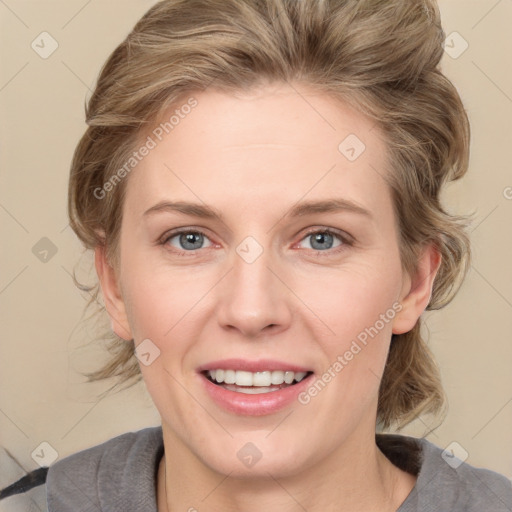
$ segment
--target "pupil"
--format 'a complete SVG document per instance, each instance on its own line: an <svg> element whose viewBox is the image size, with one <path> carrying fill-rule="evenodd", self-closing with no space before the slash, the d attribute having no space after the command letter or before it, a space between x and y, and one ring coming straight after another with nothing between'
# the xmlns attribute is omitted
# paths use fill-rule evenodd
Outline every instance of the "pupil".
<svg viewBox="0 0 512 512"><path fill-rule="evenodd" d="M324 243L327 241L326 240L331 242L327 248L328 248L332 245L332 241L333 237L331 234L327 233L318 233L314 235L313 236L313 242L312 247L314 248L325 249L327 245L320 245L319 247L315 247L316 242Z"/></svg>
<svg viewBox="0 0 512 512"><path fill-rule="evenodd" d="M182 234L180 238L180 242L184 248L193 249L191 250L195 249L200 248L202 240L202 235L199 233L185 233L187 234ZM190 244L189 243L193 245L196 238L199 240L195 242L199 244L199 246L195 247L191 247L186 244Z"/></svg>

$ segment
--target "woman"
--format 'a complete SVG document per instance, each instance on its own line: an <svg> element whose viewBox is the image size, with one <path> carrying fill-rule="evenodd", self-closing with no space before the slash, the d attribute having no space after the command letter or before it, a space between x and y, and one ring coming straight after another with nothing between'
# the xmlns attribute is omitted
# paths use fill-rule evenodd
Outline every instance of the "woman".
<svg viewBox="0 0 512 512"><path fill-rule="evenodd" d="M74 153L69 186L70 224L84 245L94 251L99 282L114 334L113 358L92 378L119 376L126 382L142 376L162 419L162 427L127 434L61 460L49 468L46 485L49 512L99 510L148 511L218 510L455 511L512 511L512 489L506 477L459 461L424 439L377 433L394 425L403 426L422 413L440 413L444 401L437 368L419 330L422 311L442 307L452 299L466 271L470 255L465 219L448 214L438 200L444 184L466 174L470 126L456 90L438 69L444 38L436 5L431 1L211 0L166 0L152 7L107 61L87 108L88 129Z"/></svg>

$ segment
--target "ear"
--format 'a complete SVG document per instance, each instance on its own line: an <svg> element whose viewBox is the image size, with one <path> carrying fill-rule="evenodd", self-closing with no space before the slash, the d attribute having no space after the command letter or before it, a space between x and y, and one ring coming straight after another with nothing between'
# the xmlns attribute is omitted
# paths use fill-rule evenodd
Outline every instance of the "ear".
<svg viewBox="0 0 512 512"><path fill-rule="evenodd" d="M394 318L392 330L393 334L401 334L410 331L416 324L420 316L428 305L431 297L434 280L441 263L441 255L439 251L433 244L429 244L423 250L420 256L416 270L413 276L407 275L402 288L400 301L402 308Z"/></svg>
<svg viewBox="0 0 512 512"><path fill-rule="evenodd" d="M105 305L111 321L111 328L119 337L127 341L133 339L127 318L125 305L119 287L115 269L111 266L107 260L105 246L97 246L95 249L95 265L104 299Z"/></svg>

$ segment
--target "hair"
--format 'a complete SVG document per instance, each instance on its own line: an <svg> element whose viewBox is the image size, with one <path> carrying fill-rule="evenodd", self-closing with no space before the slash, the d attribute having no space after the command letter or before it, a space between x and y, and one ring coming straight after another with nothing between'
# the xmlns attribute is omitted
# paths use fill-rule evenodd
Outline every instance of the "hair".
<svg viewBox="0 0 512 512"><path fill-rule="evenodd" d="M101 199L93 192L102 188L131 157L146 130L160 120L166 110L194 92L211 88L229 94L246 91L265 83L298 83L350 105L375 122L386 145L389 170L385 177L389 184L399 231L400 255L404 271L414 272L421 249L432 243L442 256L427 309L438 309L449 303L462 283L469 266L468 217L448 213L440 203L440 194L444 185L465 175L469 157L469 122L457 90L440 70L444 34L437 5L433 0L199 0L164 0L151 7L103 65L94 92L84 107L88 128L75 149L70 172L68 210L71 227L87 249L103 246L112 265L118 265L118 249L124 194L128 178L122 179ZM377 418L383 429L395 424L401 428L423 413L438 414L446 405L439 370L421 333L421 318L410 332L393 336L380 387ZM134 383L141 378L133 344L110 333L105 342L111 357L100 369L87 374L91 381L115 377L119 384ZM98 298L99 284L84 286L75 279L76 285L92 294L89 306Z"/></svg>

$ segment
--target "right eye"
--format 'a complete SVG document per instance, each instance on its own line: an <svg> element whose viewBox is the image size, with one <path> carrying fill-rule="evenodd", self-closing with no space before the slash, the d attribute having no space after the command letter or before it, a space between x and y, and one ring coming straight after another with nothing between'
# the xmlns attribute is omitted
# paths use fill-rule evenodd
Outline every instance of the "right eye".
<svg viewBox="0 0 512 512"><path fill-rule="evenodd" d="M188 253L194 253L194 251L201 249L205 240L209 240L203 232L189 229L181 229L166 234L161 241L161 245L174 247L176 252L181 255L184 255ZM177 243L171 243L175 239ZM213 245L210 241L209 247Z"/></svg>

